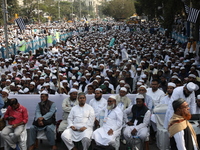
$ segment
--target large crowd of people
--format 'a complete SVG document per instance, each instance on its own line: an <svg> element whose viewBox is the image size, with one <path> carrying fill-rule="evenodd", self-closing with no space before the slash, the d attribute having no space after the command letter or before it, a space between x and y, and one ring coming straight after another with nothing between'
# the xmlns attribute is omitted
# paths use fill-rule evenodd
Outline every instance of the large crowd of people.
<svg viewBox="0 0 200 150"><path fill-rule="evenodd" d="M12 33L21 40L39 38L43 35L48 35L47 39L56 32L64 32L73 31L72 36L63 41L58 38L57 43L53 44L52 40L47 40L47 48L34 51L25 52L25 50L19 48L18 54L5 59L1 57L0 68L0 86L2 93L2 97L6 106L10 109L8 96L18 94L41 94L41 100L36 109L35 124L30 128L31 141L30 150L35 148L36 131L44 128L53 150L57 149L51 135L55 128L51 125L55 123L54 117L56 110L54 103L48 100L48 94L65 94L70 96L63 100L62 106L63 112L63 119L58 129L61 134L61 138L69 149L74 149L74 145L72 141L81 141L85 150L90 146L91 139L94 139L97 146L112 146L119 149L116 140L121 135L122 143L127 143L128 147L131 147L134 138L141 142L147 142L148 132L148 127L150 124L150 117L153 110L161 104L168 105L167 114L164 122L164 126L167 130L170 119L173 115L173 110L177 113L177 106L174 110L173 102L179 99L186 100L179 105L187 103L191 109L190 112L195 115L200 109L195 100L200 98L200 69L199 48L196 43L192 43L190 38L187 43L180 43L159 31L160 26L158 22L154 21L147 22L139 22L130 26L122 22L97 22L81 24L70 24L64 23L59 25L55 23L47 27L30 25L21 36L17 31ZM85 104L87 95L94 95L89 104ZM127 94L137 94L133 101L128 98ZM112 94L107 101L102 96L103 94ZM8 143L13 149L17 146L9 141ZM26 121L21 121L18 126L26 124ZM128 121L128 117L131 112L133 116ZM102 112L106 115L102 121Z"/></svg>

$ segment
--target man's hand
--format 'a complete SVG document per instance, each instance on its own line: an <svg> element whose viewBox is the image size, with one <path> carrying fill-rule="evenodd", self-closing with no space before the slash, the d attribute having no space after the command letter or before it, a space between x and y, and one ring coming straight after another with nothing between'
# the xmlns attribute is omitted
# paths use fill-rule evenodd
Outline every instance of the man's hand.
<svg viewBox="0 0 200 150"><path fill-rule="evenodd" d="M44 126L43 121L42 120L38 120L38 125L40 126Z"/></svg>
<svg viewBox="0 0 200 150"><path fill-rule="evenodd" d="M131 133L132 135L136 135L137 131L135 128L134 128Z"/></svg>
<svg viewBox="0 0 200 150"><path fill-rule="evenodd" d="M111 129L107 132L108 134L109 135L113 135L113 130Z"/></svg>
<svg viewBox="0 0 200 150"><path fill-rule="evenodd" d="M17 124L13 124L12 127L12 128L16 128L18 125Z"/></svg>
<svg viewBox="0 0 200 150"><path fill-rule="evenodd" d="M39 117L38 120L41 121L45 118L42 117Z"/></svg>
<svg viewBox="0 0 200 150"><path fill-rule="evenodd" d="M77 129L73 126L69 127L74 131L77 131Z"/></svg>
<svg viewBox="0 0 200 150"><path fill-rule="evenodd" d="M88 128L85 127L83 127L78 130L81 132L82 132Z"/></svg>
<svg viewBox="0 0 200 150"><path fill-rule="evenodd" d="M130 122L125 123L129 126L132 126L133 124L133 123L129 121Z"/></svg>

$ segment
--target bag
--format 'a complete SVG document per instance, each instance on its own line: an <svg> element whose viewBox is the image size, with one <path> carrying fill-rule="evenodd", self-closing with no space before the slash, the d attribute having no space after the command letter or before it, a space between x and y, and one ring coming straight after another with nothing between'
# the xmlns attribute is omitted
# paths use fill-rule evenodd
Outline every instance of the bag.
<svg viewBox="0 0 200 150"><path fill-rule="evenodd" d="M44 118L42 121L44 125L42 126L38 125L38 121L34 119L34 120L32 124L38 127L44 127L48 125L54 124L54 120L53 117L49 118L48 120L44 120Z"/></svg>
<svg viewBox="0 0 200 150"><path fill-rule="evenodd" d="M3 129L6 125L6 121L2 118L0 118L0 131L4 130Z"/></svg>

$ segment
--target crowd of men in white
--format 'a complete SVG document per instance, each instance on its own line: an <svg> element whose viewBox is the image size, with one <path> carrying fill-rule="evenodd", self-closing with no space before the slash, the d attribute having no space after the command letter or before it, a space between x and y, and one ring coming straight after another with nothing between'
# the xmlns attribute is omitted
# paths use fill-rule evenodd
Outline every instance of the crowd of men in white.
<svg viewBox="0 0 200 150"><path fill-rule="evenodd" d="M154 26L156 29L160 24L152 22L138 24L133 26L134 31L130 33L130 27L122 23L118 26L113 23L116 28L107 29L105 24L99 24L103 27L102 31L96 31L90 30L78 34L78 32L72 37L54 46L47 48L41 56L33 53L20 53L8 59L1 59L0 67L2 95L4 102L6 102L9 94L69 94L69 98L64 99L62 104L63 112L63 119L58 129L62 133L61 137L68 148L73 150L74 146L73 141L78 141L82 140L84 150L90 146L90 140L94 139L97 145L111 146L118 148L116 140L122 133L124 139L130 142L130 140L139 137L140 141L145 141L148 136L148 128L153 110L161 104L166 104L168 107L165 118L164 127L168 129L168 123L173 113L172 102L179 98L183 98L189 104L191 113L194 114L200 112L200 104L195 101L200 99L199 90L199 71L197 67L199 61L198 52L189 42L184 46L172 39L168 38L157 30L153 34L149 33L148 28ZM89 104L85 104L85 95L94 95L94 98L90 100ZM136 94L135 100L131 101L126 94ZM108 101L102 97L102 94L117 94L109 96ZM131 112L132 117L128 117Z"/></svg>

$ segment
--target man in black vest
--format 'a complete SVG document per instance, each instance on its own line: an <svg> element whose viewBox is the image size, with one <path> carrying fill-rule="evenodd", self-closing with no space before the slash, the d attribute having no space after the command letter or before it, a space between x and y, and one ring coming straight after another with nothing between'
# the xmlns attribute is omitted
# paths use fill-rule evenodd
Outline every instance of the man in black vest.
<svg viewBox="0 0 200 150"><path fill-rule="evenodd" d="M191 119L191 115L189 110L189 106L187 102L181 98L180 98L177 100L173 101L172 105L174 110L174 114L170 120L168 130L169 130L170 140L171 149L174 150L184 150L182 149L191 150L197 150L198 148L197 140L196 139L196 135L192 125L187 121Z"/></svg>
<svg viewBox="0 0 200 150"><path fill-rule="evenodd" d="M36 107L36 111L35 113L36 115L33 124L30 128L30 145L29 150L33 150L35 147L35 142L37 135L37 131L42 130L44 130L45 134L47 138L47 139L52 147L52 150L56 150L57 148L55 145L55 130L56 126L55 125L56 121L55 117L56 107L55 103L49 100L48 99L48 94L45 90L43 91L42 91L40 95L41 101Z"/></svg>
<svg viewBox="0 0 200 150"><path fill-rule="evenodd" d="M144 96L140 94L139 93L136 97L136 104L132 106L131 106L124 110L124 116L126 123L127 121L126 126L123 132L124 137L128 143L128 144L131 148L133 146L137 149L141 149L141 142L144 142L148 135L148 124L149 126L151 112L150 111L147 107L144 102ZM129 122L127 116L127 115L131 114L132 112L132 118ZM136 139L138 144L134 143L133 145L132 141L135 141L136 143Z"/></svg>

